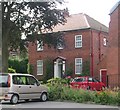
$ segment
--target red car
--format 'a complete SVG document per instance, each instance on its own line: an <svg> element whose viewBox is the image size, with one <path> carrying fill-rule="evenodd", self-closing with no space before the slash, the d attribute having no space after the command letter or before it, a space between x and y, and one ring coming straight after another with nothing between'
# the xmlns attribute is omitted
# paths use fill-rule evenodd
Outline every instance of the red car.
<svg viewBox="0 0 120 110"><path fill-rule="evenodd" d="M101 82L94 78L87 76L84 77L77 77L73 79L70 83L70 86L73 88L78 88L79 89L80 88L90 90L103 90L101 89L105 87L105 84L102 82Z"/></svg>

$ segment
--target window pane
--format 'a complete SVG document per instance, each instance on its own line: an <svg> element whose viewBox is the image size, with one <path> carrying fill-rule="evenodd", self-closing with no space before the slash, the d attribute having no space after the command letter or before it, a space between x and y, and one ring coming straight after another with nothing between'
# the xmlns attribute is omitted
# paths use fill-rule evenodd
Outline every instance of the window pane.
<svg viewBox="0 0 120 110"><path fill-rule="evenodd" d="M75 36L75 47L78 48L82 47L82 35L79 35Z"/></svg>
<svg viewBox="0 0 120 110"><path fill-rule="evenodd" d="M79 41L77 40L81 40L81 36L76 36L76 40Z"/></svg>
<svg viewBox="0 0 120 110"><path fill-rule="evenodd" d="M107 39L105 37L103 40L103 45L106 46L107 46Z"/></svg>
<svg viewBox="0 0 120 110"><path fill-rule="evenodd" d="M77 74L81 74L82 72L82 58L76 58L75 61L75 73Z"/></svg>
<svg viewBox="0 0 120 110"><path fill-rule="evenodd" d="M0 87L8 87L8 75L0 75Z"/></svg>
<svg viewBox="0 0 120 110"><path fill-rule="evenodd" d="M13 76L13 83L19 85L19 84L22 85L26 85L26 77L24 76Z"/></svg>
<svg viewBox="0 0 120 110"><path fill-rule="evenodd" d="M77 82L84 82L85 80L85 78L78 78L74 80Z"/></svg>
<svg viewBox="0 0 120 110"><path fill-rule="evenodd" d="M37 51L42 51L43 49L43 41L37 41Z"/></svg>
<svg viewBox="0 0 120 110"><path fill-rule="evenodd" d="M38 60L37 63L37 74L39 75L43 75L43 60Z"/></svg>
<svg viewBox="0 0 120 110"><path fill-rule="evenodd" d="M29 85L37 85L37 80L35 78L31 77L27 77L28 86Z"/></svg>

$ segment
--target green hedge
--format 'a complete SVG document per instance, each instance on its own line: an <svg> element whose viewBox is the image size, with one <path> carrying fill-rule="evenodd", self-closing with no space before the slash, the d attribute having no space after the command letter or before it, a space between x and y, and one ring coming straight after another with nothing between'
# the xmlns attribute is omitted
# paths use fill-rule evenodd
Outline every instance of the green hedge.
<svg viewBox="0 0 120 110"><path fill-rule="evenodd" d="M51 84L49 79L49 83L47 85L49 88L49 100L56 100L65 101L63 100L67 101L65 100L72 101L82 103L89 103L87 102L92 103L102 104L109 105L119 105L120 103L120 91L115 91L107 89L103 91L94 91L79 89L73 89L68 86L67 83L66 83L63 81L59 79L58 83L55 78L55 82L52 78L52 82Z"/></svg>
<svg viewBox="0 0 120 110"><path fill-rule="evenodd" d="M27 73L27 69L28 59L26 58L21 60L15 59L10 59L8 60L8 64L9 68L15 69L17 73Z"/></svg>

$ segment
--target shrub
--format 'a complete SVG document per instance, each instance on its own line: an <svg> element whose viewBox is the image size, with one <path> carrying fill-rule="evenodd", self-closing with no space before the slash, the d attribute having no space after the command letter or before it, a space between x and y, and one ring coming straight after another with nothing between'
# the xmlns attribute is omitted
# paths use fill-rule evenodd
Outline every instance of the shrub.
<svg viewBox="0 0 120 110"><path fill-rule="evenodd" d="M45 66L46 70L45 75L43 79L44 82L46 83L48 79L49 79L53 78L54 74L53 73L53 60L52 62L51 58L46 58L45 64L46 68Z"/></svg>
<svg viewBox="0 0 120 110"><path fill-rule="evenodd" d="M67 83L65 79L55 78L48 80L48 83L47 84L49 88L49 100L59 100L63 101L65 100L77 102L81 103L85 102L83 103L89 103L87 102L92 103L102 104L111 105L119 105L120 103L120 91L115 92L115 91L107 89L103 91L94 91L79 89L75 89L71 88L67 85L66 85Z"/></svg>
<svg viewBox="0 0 120 110"><path fill-rule="evenodd" d="M67 65L65 73L65 76L64 77L68 76L72 76L73 72L73 69L74 67L72 63L69 63L71 64Z"/></svg>
<svg viewBox="0 0 120 110"><path fill-rule="evenodd" d="M24 58L26 59L17 60L19 59L9 59L8 62L9 68L14 68L15 69L17 73L27 73L27 70L28 58Z"/></svg>
<svg viewBox="0 0 120 110"><path fill-rule="evenodd" d="M120 106L120 91L118 91L118 95L117 99L118 103L118 106Z"/></svg>
<svg viewBox="0 0 120 110"><path fill-rule="evenodd" d="M12 68L8 68L8 73L16 73L16 70Z"/></svg>
<svg viewBox="0 0 120 110"><path fill-rule="evenodd" d="M29 74L33 74L33 65L29 63L27 65L27 73Z"/></svg>

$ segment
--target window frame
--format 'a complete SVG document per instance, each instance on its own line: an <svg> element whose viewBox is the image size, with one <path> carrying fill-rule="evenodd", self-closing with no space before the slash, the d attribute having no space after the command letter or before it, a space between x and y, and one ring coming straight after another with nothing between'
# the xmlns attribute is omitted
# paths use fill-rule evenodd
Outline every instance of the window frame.
<svg viewBox="0 0 120 110"><path fill-rule="evenodd" d="M82 74L83 64L83 59L81 58L75 58L75 74ZM78 70L77 71L78 65L80 70L81 68L80 72L77 72ZM81 60L81 63L78 63L77 65L77 60Z"/></svg>
<svg viewBox="0 0 120 110"><path fill-rule="evenodd" d="M43 75L43 60L37 60L37 75ZM38 68L41 68L41 72L38 72ZM38 62L41 62L41 66L40 63L38 66Z"/></svg>
<svg viewBox="0 0 120 110"><path fill-rule="evenodd" d="M107 38L105 36L103 39L103 46L107 46Z"/></svg>
<svg viewBox="0 0 120 110"><path fill-rule="evenodd" d="M82 48L82 43L83 43L82 39L82 35L75 35L75 48ZM77 40L77 37L80 37L80 40ZM80 43L80 45L77 45L77 43Z"/></svg>
<svg viewBox="0 0 120 110"><path fill-rule="evenodd" d="M43 51L43 41L38 41L37 39L37 49L38 53L39 51ZM38 46L40 46L39 42L40 42L42 46L40 47Z"/></svg>
<svg viewBox="0 0 120 110"><path fill-rule="evenodd" d="M64 49L64 46L63 45L59 43L59 45L57 45L57 49L60 50Z"/></svg>

